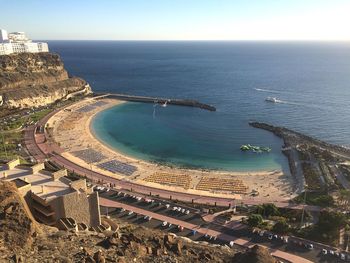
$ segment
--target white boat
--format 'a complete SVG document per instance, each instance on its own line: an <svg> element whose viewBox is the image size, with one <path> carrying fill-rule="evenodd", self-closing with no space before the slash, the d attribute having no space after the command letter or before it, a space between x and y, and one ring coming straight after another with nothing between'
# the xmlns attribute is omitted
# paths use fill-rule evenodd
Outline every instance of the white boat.
<svg viewBox="0 0 350 263"><path fill-rule="evenodd" d="M278 101L279 100L275 97L267 97L265 100L265 101L270 102L277 103Z"/></svg>
<svg viewBox="0 0 350 263"><path fill-rule="evenodd" d="M167 102L169 101L165 101L165 103L160 106L164 107L167 107Z"/></svg>

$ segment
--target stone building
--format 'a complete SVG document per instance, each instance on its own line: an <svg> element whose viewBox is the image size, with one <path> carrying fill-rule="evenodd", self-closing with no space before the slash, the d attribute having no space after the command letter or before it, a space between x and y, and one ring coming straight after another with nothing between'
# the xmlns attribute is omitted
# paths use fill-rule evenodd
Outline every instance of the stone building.
<svg viewBox="0 0 350 263"><path fill-rule="evenodd" d="M92 188L87 187L85 178L73 181L67 178L67 170L60 170L56 172L51 172L44 170L44 164L38 164L31 167L25 167L18 165L18 161L15 160L8 163L4 166L0 167L0 179L9 181L13 181L16 185L19 191L24 197L28 204L34 217L40 222L49 225L56 226L60 224L60 219L69 218L73 219L78 224L83 224L89 227L98 227L101 223L98 192L93 192Z"/></svg>

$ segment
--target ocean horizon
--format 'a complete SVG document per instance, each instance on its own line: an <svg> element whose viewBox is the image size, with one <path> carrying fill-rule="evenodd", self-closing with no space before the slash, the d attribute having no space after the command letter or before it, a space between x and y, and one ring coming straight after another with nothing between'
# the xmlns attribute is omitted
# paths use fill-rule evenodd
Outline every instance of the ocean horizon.
<svg viewBox="0 0 350 263"><path fill-rule="evenodd" d="M292 129L331 143L350 146L350 130L348 126L350 119L350 108L347 103L350 96L350 47L346 42L250 41L74 41L48 41L51 52L56 52L61 56L69 73L87 80L95 92L109 92L162 97L192 99L213 105L217 108L217 112L208 112L203 110L177 106L155 107L151 104L137 103L127 103L100 113L94 120L93 126L97 136L106 143L124 153L133 157L166 164L197 168L243 171L286 169L288 165L286 159L281 152L282 141L271 133L250 127L247 122L254 120ZM264 154L244 153L239 150L240 145L249 143L255 145L271 147L273 151ZM265 102L266 97L276 97L278 103Z"/></svg>

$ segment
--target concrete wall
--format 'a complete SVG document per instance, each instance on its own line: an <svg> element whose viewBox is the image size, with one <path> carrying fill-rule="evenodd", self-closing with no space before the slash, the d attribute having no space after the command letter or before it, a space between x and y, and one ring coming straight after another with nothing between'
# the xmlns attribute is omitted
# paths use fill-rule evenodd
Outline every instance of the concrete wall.
<svg viewBox="0 0 350 263"><path fill-rule="evenodd" d="M100 223L100 214L98 202L98 195L94 194L89 195L89 196L83 193L74 192L57 198L61 200L63 211L63 217L69 217L74 219L78 223L84 223L89 226L98 226Z"/></svg>
<svg viewBox="0 0 350 263"><path fill-rule="evenodd" d="M80 180L72 181L72 182L70 186L72 187L70 188L72 188L78 191L78 190L83 189L85 191L87 187L86 186L86 180L84 179L78 179Z"/></svg>
<svg viewBox="0 0 350 263"><path fill-rule="evenodd" d="M89 200L90 208L89 206L90 212L90 218L91 226L95 227L101 224L100 209L98 192L95 192L89 195Z"/></svg>
<svg viewBox="0 0 350 263"><path fill-rule="evenodd" d="M18 165L20 164L20 163L19 159L15 159L10 161L6 164L7 169L10 170L14 168Z"/></svg>
<svg viewBox="0 0 350 263"><path fill-rule="evenodd" d="M33 174L37 173L41 170L45 169L45 167L44 163L39 163L31 167L30 168L30 172Z"/></svg>
<svg viewBox="0 0 350 263"><path fill-rule="evenodd" d="M62 177L65 176L67 176L67 171L66 169L62 169L58 171L52 173L52 176L53 180L57 180Z"/></svg>

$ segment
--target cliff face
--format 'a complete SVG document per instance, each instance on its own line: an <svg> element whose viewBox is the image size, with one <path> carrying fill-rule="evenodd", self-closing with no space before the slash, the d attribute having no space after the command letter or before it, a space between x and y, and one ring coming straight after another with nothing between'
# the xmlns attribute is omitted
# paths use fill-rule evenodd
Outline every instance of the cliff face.
<svg viewBox="0 0 350 263"><path fill-rule="evenodd" d="M16 54L0 56L0 106L7 108L27 108L47 105L61 99L66 99L72 96L91 93L91 89L87 82L82 79L75 77L69 77L63 63L58 55L49 53L22 53Z"/></svg>

